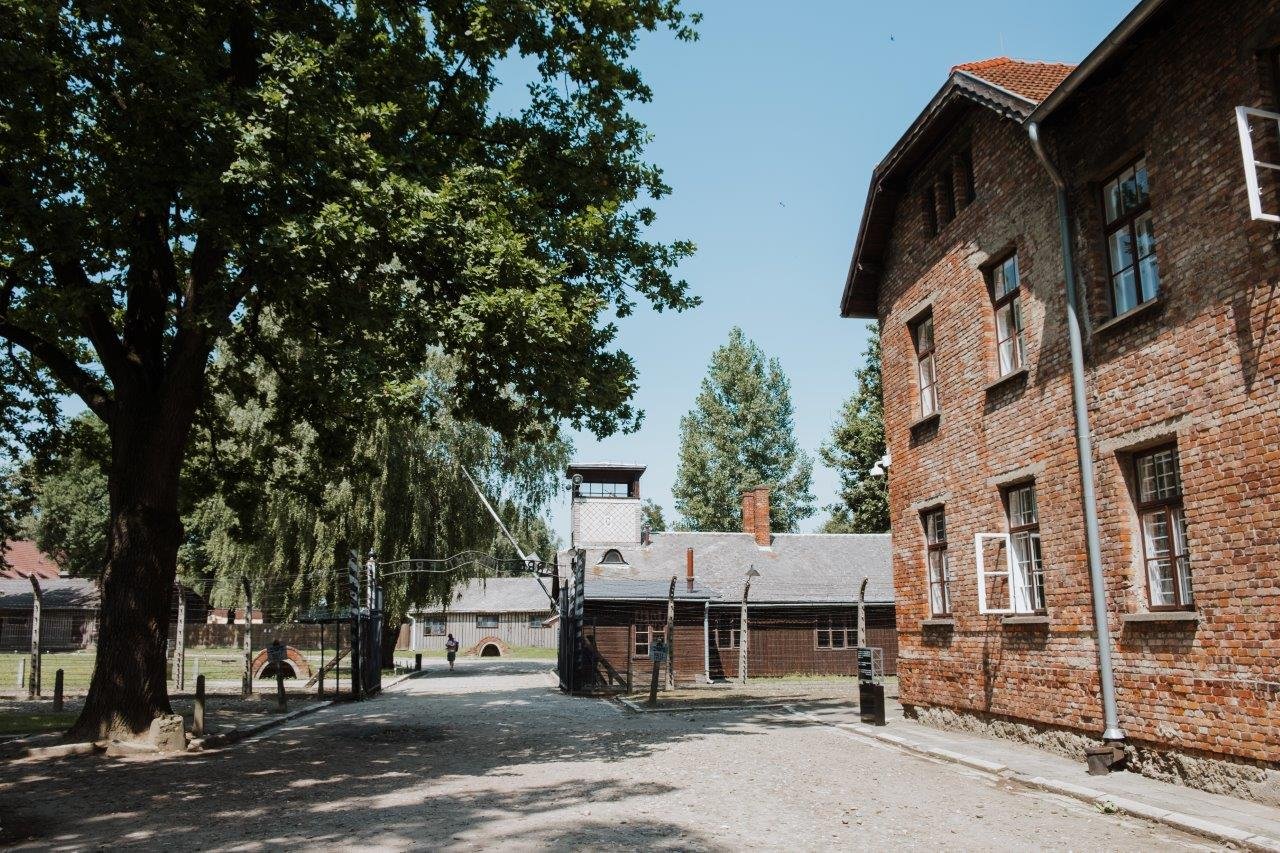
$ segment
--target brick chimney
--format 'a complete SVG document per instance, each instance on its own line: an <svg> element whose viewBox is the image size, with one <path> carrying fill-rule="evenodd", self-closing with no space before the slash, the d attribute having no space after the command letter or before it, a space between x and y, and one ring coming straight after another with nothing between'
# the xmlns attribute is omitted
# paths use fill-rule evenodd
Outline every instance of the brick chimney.
<svg viewBox="0 0 1280 853"><path fill-rule="evenodd" d="M686 567L687 591L691 593L694 591L695 580L694 567L694 552L692 548L688 548L686 554Z"/></svg>
<svg viewBox="0 0 1280 853"><path fill-rule="evenodd" d="M758 546L765 547L771 545L770 488L766 486L760 486L742 491L742 501L743 532L753 535Z"/></svg>

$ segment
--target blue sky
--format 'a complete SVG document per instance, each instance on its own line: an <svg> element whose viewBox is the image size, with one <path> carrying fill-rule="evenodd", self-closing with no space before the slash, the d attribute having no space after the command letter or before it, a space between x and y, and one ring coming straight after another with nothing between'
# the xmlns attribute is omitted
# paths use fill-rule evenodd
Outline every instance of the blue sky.
<svg viewBox="0 0 1280 853"><path fill-rule="evenodd" d="M1002 55L1023 59L1079 62L1134 5L1130 0L1081 0L1072 4L979 0L958 4L902 0L895 3L738 0L701 0L686 7L704 13L700 41L690 44L659 35L646 39L634 58L655 92L654 102L636 108L655 136L648 156L662 167L674 193L659 203L655 238L692 238L699 252L680 269L704 304L683 316L642 310L620 322L620 347L634 357L639 371L638 404L647 414L640 432L599 441L588 433L575 433L576 459L637 462L649 466L641 488L674 518L672 495L680 417L690 408L711 352L736 324L781 363L791 379L798 443L815 455L848 395L866 343L866 323L839 318L837 305L872 169L946 79L951 65ZM835 500L836 475L818 463L813 488L820 506ZM567 542L567 496L550 509L555 531ZM826 516L820 511L801 527L812 531Z"/></svg>

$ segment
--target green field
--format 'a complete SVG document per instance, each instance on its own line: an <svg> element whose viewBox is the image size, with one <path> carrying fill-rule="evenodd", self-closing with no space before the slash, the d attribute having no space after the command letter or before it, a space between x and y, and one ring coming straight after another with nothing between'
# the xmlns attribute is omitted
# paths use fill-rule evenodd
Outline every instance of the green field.
<svg viewBox="0 0 1280 853"><path fill-rule="evenodd" d="M243 671L243 649L207 647L188 650L185 656L186 690L193 691L197 675L204 675L207 682L240 681ZM88 689L94 666L94 651L87 650L74 652L47 652L42 655L42 695L52 696L56 671L60 669L64 671L64 690L68 693L81 693ZM24 676L30 677L26 670L30 663L29 653L0 653L0 691L20 690L26 686L25 681L19 682L18 675L21 666ZM319 667L320 656L319 650L302 649L314 669ZM344 659L341 673L349 678L349 670ZM326 659L332 659L333 650L326 648ZM326 673L326 681L333 678L333 670ZM172 680L172 666L167 672ZM254 649L255 658L259 650Z"/></svg>

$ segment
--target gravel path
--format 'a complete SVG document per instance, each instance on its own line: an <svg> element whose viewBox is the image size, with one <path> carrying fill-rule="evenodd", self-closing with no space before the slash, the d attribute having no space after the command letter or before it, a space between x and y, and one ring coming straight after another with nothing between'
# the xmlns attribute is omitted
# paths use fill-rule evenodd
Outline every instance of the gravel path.
<svg viewBox="0 0 1280 853"><path fill-rule="evenodd" d="M1101 813L1078 802L998 784L964 768L910 756L774 709L635 715L600 700L564 697L553 688L546 662L494 662L462 661L453 675L434 667L370 702L334 706L229 749L177 758L79 759L8 765L0 775L0 839L33 849L75 849L130 846L159 849L405 848L468 849L762 849L815 850L872 845L901 848L1102 850L1207 849L1200 840L1137 820Z"/></svg>

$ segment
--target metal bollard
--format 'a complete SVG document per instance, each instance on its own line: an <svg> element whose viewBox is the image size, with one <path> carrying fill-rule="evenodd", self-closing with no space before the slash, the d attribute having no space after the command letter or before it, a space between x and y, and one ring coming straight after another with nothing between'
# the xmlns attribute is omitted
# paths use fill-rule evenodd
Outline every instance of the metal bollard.
<svg viewBox="0 0 1280 853"><path fill-rule="evenodd" d="M421 671L422 667L422 654L418 652L415 656L415 663L414 667L415 671Z"/></svg>
<svg viewBox="0 0 1280 853"><path fill-rule="evenodd" d="M198 737L204 736L205 691L205 675L199 674L196 679L195 699L193 709L193 715L192 732L193 736Z"/></svg>
<svg viewBox="0 0 1280 853"><path fill-rule="evenodd" d="M64 700L63 696L64 690L64 672L61 668L55 672L54 695L53 700L54 712L60 712L63 710Z"/></svg>

